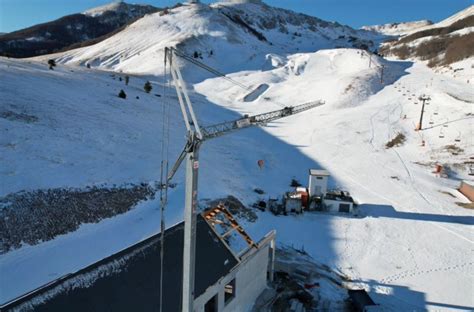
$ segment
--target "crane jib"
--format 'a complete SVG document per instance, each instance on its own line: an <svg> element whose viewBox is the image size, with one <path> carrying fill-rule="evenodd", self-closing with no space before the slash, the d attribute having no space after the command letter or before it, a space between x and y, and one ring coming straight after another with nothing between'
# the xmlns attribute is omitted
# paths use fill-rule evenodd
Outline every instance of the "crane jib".
<svg viewBox="0 0 474 312"><path fill-rule="evenodd" d="M286 107L282 109L270 112L260 114L252 116L246 116L237 120L213 125L201 128L203 136L202 140L205 140L223 135L234 130L239 129L245 128L253 126L265 124L272 121L285 117L299 113L324 104L324 101L315 101L306 103L292 107Z"/></svg>

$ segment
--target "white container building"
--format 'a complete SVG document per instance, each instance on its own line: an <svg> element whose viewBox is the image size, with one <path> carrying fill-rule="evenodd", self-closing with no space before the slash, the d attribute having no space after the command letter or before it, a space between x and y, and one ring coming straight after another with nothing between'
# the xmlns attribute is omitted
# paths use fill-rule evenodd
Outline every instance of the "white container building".
<svg viewBox="0 0 474 312"><path fill-rule="evenodd" d="M320 197L326 194L328 186L328 179L330 175L328 171L325 170L311 169L309 171L309 194L310 198L316 196Z"/></svg>

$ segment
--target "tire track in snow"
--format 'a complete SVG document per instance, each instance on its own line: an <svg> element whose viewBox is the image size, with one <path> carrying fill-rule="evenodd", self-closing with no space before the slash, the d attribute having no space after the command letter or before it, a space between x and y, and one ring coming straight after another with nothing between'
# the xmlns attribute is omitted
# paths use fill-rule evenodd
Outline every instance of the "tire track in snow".
<svg viewBox="0 0 474 312"><path fill-rule="evenodd" d="M474 266L474 262L470 261L472 262L467 262L459 264L451 265L424 270L420 270L417 268L410 270L403 271L403 272L388 276L380 280L381 283L388 283L396 281L402 279L422 275L433 273L441 272L456 271L462 271L466 268L469 272L471 269L466 267Z"/></svg>
<svg viewBox="0 0 474 312"><path fill-rule="evenodd" d="M345 175L346 174L345 178L349 180L354 184L365 190L375 196L379 198L384 200L394 206L397 206L402 208L408 211L413 211L413 209L408 209L401 204L385 196L380 194L368 187L358 182L349 175L347 171L344 170ZM474 245L474 241L471 240L451 230L437 224L435 224L431 222L427 223L431 225L432 225L451 233L452 234ZM415 209L415 212L421 213L419 211Z"/></svg>
<svg viewBox="0 0 474 312"><path fill-rule="evenodd" d="M410 181L412 187L415 191L427 204L431 206L435 206L432 202L428 200L424 194L417 188L412 175L405 162L396 149L393 149L403 166L406 171ZM474 241L472 241L466 237L454 231L449 227L440 225L435 223L428 223L430 224L437 227L441 229L443 229L471 243L473 245ZM421 213L419 209L412 207L415 212ZM438 209L442 212L444 212L442 210Z"/></svg>

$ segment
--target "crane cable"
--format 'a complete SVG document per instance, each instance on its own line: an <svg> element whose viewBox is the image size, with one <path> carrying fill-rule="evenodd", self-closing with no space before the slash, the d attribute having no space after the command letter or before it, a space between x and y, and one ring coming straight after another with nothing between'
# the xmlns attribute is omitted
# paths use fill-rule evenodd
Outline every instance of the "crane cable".
<svg viewBox="0 0 474 312"><path fill-rule="evenodd" d="M164 257L165 249L164 251L165 239L165 210L168 198L168 174L169 168L168 164L169 154L169 119L170 109L167 100L167 96L166 92L167 88L167 80L169 88L169 79L167 79L167 62L166 55L164 60L163 89L162 122L161 156L160 185L160 263L160 278L159 285L160 289L159 298L159 311L163 312L163 286L164 264Z"/></svg>
<svg viewBox="0 0 474 312"><path fill-rule="evenodd" d="M247 91L251 91L253 92L251 87L243 84L227 76L223 73L199 61L192 57L187 55L180 51L175 48L172 49L175 51L175 54L193 64L209 72L218 77L224 78L224 79L241 88ZM283 108L287 107L289 105L285 105L281 103L274 101L271 102Z"/></svg>

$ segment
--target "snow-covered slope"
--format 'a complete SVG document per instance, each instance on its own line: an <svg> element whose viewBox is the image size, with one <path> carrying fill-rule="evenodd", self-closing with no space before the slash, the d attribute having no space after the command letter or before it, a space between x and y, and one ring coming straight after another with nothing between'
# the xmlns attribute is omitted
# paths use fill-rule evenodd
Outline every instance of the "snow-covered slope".
<svg viewBox="0 0 474 312"><path fill-rule="evenodd" d="M357 284L370 290L376 301L393 310L440 309L452 306L468 308L473 306L471 291L473 262L467 258L473 243L472 231L473 213L454 204L462 200L454 190L458 181L438 178L431 173L435 161L447 164L453 169L454 177L467 177L462 161L472 153L472 106L473 92L469 85L435 74L425 66L371 59L364 51L342 49L279 57L273 54L266 71L245 71L232 74L234 79L253 86L265 83L270 87L253 101L245 102L247 92L219 78L204 81L196 85L191 97L202 124L210 124L248 114L278 109L282 105L292 105L318 99L326 100L325 106L268 125L235 133L206 143L201 152L200 195L202 200L234 195L249 205L262 197L252 191L258 187L266 192L265 196L276 197L286 191L293 177L305 184L308 168L328 168L332 175L331 186L348 189L360 204L359 217L313 214L274 217L267 212L260 214L256 223L246 223L245 228L257 238L270 229L277 228L279 243L304 247L316 260L346 274ZM150 77L133 76L127 88L110 73L60 65L52 72L45 65L1 59L0 87L6 104L2 109L19 118L2 118L2 155L7 165L1 176L4 192L52 187L156 181L159 175L160 135L163 100L141 90L144 81ZM156 232L159 227L158 202L144 202L128 213L93 224L85 224L76 231L34 246L25 246L0 256L2 279L8 281L9 287L2 291L0 301L5 301L55 278L85 266ZM184 140L181 118L172 90L165 89L172 105L171 160L175 157ZM168 226L180 220L183 196L183 177L181 171L176 178L177 186L171 191L167 217ZM426 130L420 134L412 129L419 118L419 106L414 99L421 93L429 93L433 99L425 112ZM407 140L403 146L386 150L384 144L399 132L405 133ZM453 156L444 147L452 143L465 151ZM159 79L154 79L154 93L164 94ZM115 96L122 87L129 94L125 101ZM380 65L385 65L384 84L379 83ZM259 170L258 159L265 160L265 167ZM422 139L426 141L426 147L419 146ZM445 138L438 138L441 130Z"/></svg>
<svg viewBox="0 0 474 312"><path fill-rule="evenodd" d="M274 216L268 213L260 214L256 224L246 224L247 230L257 237L272 228L277 228L279 241L305 250L318 260L340 270L349 276L356 284L370 290L375 301L390 311L472 309L473 262L469 255L474 244L473 235L474 213L453 204L463 198L454 190L458 185L457 178L469 178L465 163L473 153L472 105L474 105L474 92L471 85L435 74L423 65L407 63L385 63L386 74L392 74L397 80L394 84L382 85L375 80L375 69L368 68L368 59L355 51L329 50L310 55L297 55L290 57L284 65L268 72L245 72L233 75L234 79L250 82L255 85L268 82L269 89L253 102L235 101L240 97L238 89L216 79L209 80L197 85L196 90L204 94L213 102L243 113L266 111L276 106L271 102L291 103L319 98L327 99L327 104L316 111L293 117L293 123L281 122L279 126L266 129L269 133L293 146L331 172L334 185L350 190L359 203L359 218L337 215L305 215L292 217ZM414 128L419 119L421 103L416 99L423 93L429 94L433 100L425 107L424 132L415 132ZM432 173L435 163L442 163L450 172L451 179L440 179ZM406 144L387 150L384 145L399 133L406 135ZM288 165L304 174L307 170L295 159ZM273 148L274 158L281 154L277 148ZM400 78L403 66L407 71ZM374 65L382 65L376 59Z"/></svg>
<svg viewBox="0 0 474 312"><path fill-rule="evenodd" d="M105 6L93 9L85 13L80 13L68 15L52 21L35 25L6 34L2 35L0 39L0 55L5 56L20 58L49 54L54 52L86 46L96 43L119 31L124 27L142 16L159 11L159 9L150 5L141 5L129 4L122 2L116 2Z"/></svg>
<svg viewBox="0 0 474 312"><path fill-rule="evenodd" d="M246 69L260 69L263 65L263 58L265 54L273 52L283 54L314 51L323 48L330 48L340 46L357 46L374 47L370 39L376 35L363 31L357 31L346 26L328 22L309 16L271 7L263 3L233 1L213 4L209 6L204 4L187 4L171 10L166 14L160 13L146 16L114 36L96 45L67 52L56 56L58 63L75 64L89 64L94 67L141 74L157 74L163 71L162 61L164 46L177 46L186 53L197 56L208 64L224 72L231 72L237 68Z"/></svg>
<svg viewBox="0 0 474 312"><path fill-rule="evenodd" d="M83 14L94 17L97 17L105 14L111 12L118 14L124 14L132 18L140 17L146 14L151 12L153 7L149 5L131 4L126 3L121 1L116 1L98 7L92 8L83 12Z"/></svg>
<svg viewBox="0 0 474 312"><path fill-rule="evenodd" d="M430 67L440 66L444 66L474 57L474 5L462 11L439 23L430 26L419 28L418 30L394 40L383 43L380 47L379 52L386 56L396 57L403 60L408 59L413 60L426 61Z"/></svg>
<svg viewBox="0 0 474 312"><path fill-rule="evenodd" d="M419 29L420 30L428 29L433 28L447 27L453 24L458 21L462 20L470 16L474 15L474 5L471 5L465 9L439 22L425 28Z"/></svg>
<svg viewBox="0 0 474 312"><path fill-rule="evenodd" d="M184 5L163 15L157 14L144 17L120 33L96 45L33 61L0 58L0 119L1 195L24 190L150 182L159 180L163 113L165 103L171 107L170 161L174 160L184 144L184 129L176 97L162 76L149 75L163 73L163 47L173 45L224 72L241 83L262 92L252 94L222 78L210 78L182 62L184 77L190 87L190 95L201 125L207 125L314 100L326 100L324 106L256 128L247 129L204 143L200 157L199 197L202 208L210 200L233 195L249 206L257 201L280 196L288 190L292 178L306 185L308 168L325 168L331 172L330 188L348 189L359 204L356 216L311 213L295 216L277 216L259 211L256 223L241 221L256 240L271 229L277 229L278 243L301 247L317 261L343 273L358 287L365 287L384 309L395 311L430 310L472 310L474 280L472 255L474 213L455 204L467 200L456 190L460 179L473 179L467 173L466 163L473 154L472 106L474 101L472 83L427 68L424 64L383 60L362 50L348 49L321 49L362 43L354 37L369 34L267 6L258 1L230 1L211 5ZM0 255L0 302L4 302L52 280L90 264L157 232L160 221L157 200L149 200L123 214L92 224L82 224L79 229L33 246L27 245ZM182 169L174 179L177 186L170 190L166 219L169 226L181 220L184 194ZM414 132L421 108L417 99L422 93L432 97L424 112L424 131ZM387 150L386 144L401 132L406 138L402 145ZM449 178L441 178L432 173L437 162L444 165ZM132 73L128 87L119 79L120 71ZM45 60L54 57L59 61L55 70L48 70ZM455 73L472 77L472 69L462 61L463 70ZM152 94L143 93L143 83L152 80ZM121 88L127 93L127 100L116 97ZM257 188L265 191L264 196L253 192ZM263 169L256 164L264 159Z"/></svg>
<svg viewBox="0 0 474 312"><path fill-rule="evenodd" d="M361 29L369 31L372 31L391 36L401 36L406 35L420 31L427 30L435 28L447 27L451 25L456 22L466 18L474 14L474 4L465 9L439 22L435 23L429 20L425 20L410 22L395 23L391 23L380 25L363 26Z"/></svg>
<svg viewBox="0 0 474 312"><path fill-rule="evenodd" d="M420 20L422 21L407 22L395 23L391 23L379 25L364 26L360 29L371 31L390 36L399 36L419 30L419 29L434 24L428 20Z"/></svg>

